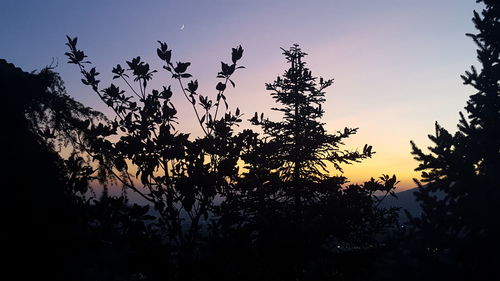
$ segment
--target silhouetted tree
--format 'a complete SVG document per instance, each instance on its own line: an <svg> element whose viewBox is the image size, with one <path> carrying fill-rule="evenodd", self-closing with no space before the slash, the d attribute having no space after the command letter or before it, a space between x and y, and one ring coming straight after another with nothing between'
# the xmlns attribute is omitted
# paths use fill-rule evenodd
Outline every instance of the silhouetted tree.
<svg viewBox="0 0 500 281"><path fill-rule="evenodd" d="M108 197L96 198L89 185L93 179L106 180L99 167L82 157L80 149L72 143L70 136L83 141L91 137L80 129L81 124L106 119L103 115L73 100L66 92L61 79L50 67L36 73L27 73L0 59L0 87L5 107L1 114L2 120L8 120L4 124L0 147L3 158L9 164L2 169L3 182L0 213L3 225L0 240L4 255L10 257L5 261L4 274L19 279L84 280L107 280L113 275L127 278L141 272L151 275L155 272L144 266L152 259L160 258L160 243L156 243L146 225L148 218L145 214L147 207L129 205L125 197ZM134 266L120 267L127 263ZM144 256L146 248L149 254Z"/></svg>
<svg viewBox="0 0 500 281"><path fill-rule="evenodd" d="M332 79L315 78L302 60L306 54L296 45L282 51L291 67L273 82L265 85L280 107L272 109L283 113L283 120L274 122L256 113L250 121L263 129L263 137L251 132L247 134L245 140L248 149L244 149L242 157L247 169L233 191L221 205L219 225L222 231L228 231L221 242L233 241L231 237L241 237L231 245L244 242L245 262L260 270L249 273L252 278L289 279L327 279L333 277L344 278L355 271L344 267L353 265L352 261L342 264L347 257L340 257L348 253L360 261L370 249L378 248L377 235L383 233L395 220L395 210L378 208L381 199L373 195L378 193L393 194L397 177L384 176L377 180L373 179L361 185L347 185L347 178L340 176L331 176L328 163L341 172L341 165L357 162L372 155L371 146L365 145L362 152L340 149L344 139L356 133L357 129L346 128L334 135L327 133L320 120L323 115L324 90L333 83Z"/></svg>
<svg viewBox="0 0 500 281"><path fill-rule="evenodd" d="M319 182L329 177L329 172L326 164L332 164L337 170L342 171L340 164L347 164L371 157L371 146L365 145L363 152L341 150L342 140L356 133L357 129L347 128L335 135L328 134L324 128L324 123L319 122L324 113L322 106L325 100L325 89L333 84L333 79L325 80L321 77L318 84L311 72L305 65L303 59L306 53L302 52L298 45L294 45L290 50L283 50L287 61L290 65L289 69L285 71L283 77L279 77L272 83L266 84L267 90L272 91L271 95L282 107L272 109L283 113L283 121L275 122L265 119L258 120L257 112L251 121L256 125L260 125L274 150L270 155L271 161L276 163L276 171L281 179L286 182L290 182L291 186L284 192L291 192L296 207L300 209L303 201L308 199L315 194L304 189L306 182Z"/></svg>
<svg viewBox="0 0 500 281"><path fill-rule="evenodd" d="M479 72L474 66L462 76L465 85L471 85L477 92L470 97L465 108L467 115L461 113L457 132L453 134L436 124L436 134L428 136L433 143L429 148L430 153L423 152L412 141L413 153L420 163L417 170L422 172L422 180L425 185L419 184L419 190L415 193L423 209L421 218L414 218L413 222L416 228L415 237L421 238L421 254L448 279L455 277L461 279L474 279L486 277L488 273L496 272L499 264L498 254L500 249L500 219L499 215L500 189L500 131L498 127L500 123L500 8L498 1L488 0L477 0L486 6L481 14L474 12L473 22L478 30L478 34L468 34L478 46L477 57L481 65Z"/></svg>
<svg viewBox="0 0 500 281"><path fill-rule="evenodd" d="M228 84L235 85L231 78L235 71L243 67L237 65L243 54L241 46L232 49L231 63L221 62L221 70L216 77L220 79L215 88L217 96L214 100L198 93L198 80L185 81L193 75L188 73L189 62L172 62L172 52L165 43L160 42L156 53L164 65L164 69L180 87L180 91L189 103L203 132L202 136L190 139L189 134L177 132L176 109L171 101L173 93L170 86L163 86L161 90L149 89L149 84L156 72L138 56L127 62L128 70L119 65L112 69L114 79L120 79L130 91L129 95L123 90L113 84L106 88L100 89L97 69L86 67L91 62L85 61L86 55L76 47L77 38L67 38L70 52L66 53L70 62L78 66L84 78L82 82L90 87L114 112L114 120L92 124L88 123L81 129L94 136L92 143L78 143L82 149L102 166L126 189L130 189L137 193L154 207L159 217L156 225L161 228L165 241L174 248L171 258L180 270L177 278L199 278L200 272L197 265L206 232L218 198L231 186L238 176L237 162L243 146L244 134L234 134L233 127L242 121L238 107L233 114L228 109L225 92ZM100 155L112 155L111 162Z"/></svg>
<svg viewBox="0 0 500 281"><path fill-rule="evenodd" d="M66 114L74 118L83 116L90 119L97 117L96 113L82 106L68 106L66 112L47 105L53 102L64 103L70 99L60 91L62 85L58 76L49 69L45 69L37 73L27 73L0 59L0 83L3 105L1 116L3 123L0 146L2 158L6 165L2 169L2 177L1 216L3 225L1 235L1 243L4 255L9 257L6 262L7 275L13 272L15 278L20 279L30 278L35 271L41 277L49 277L57 280L68 278L81 267L77 264L73 264L75 258L70 249L77 250L80 245L73 240L83 241L82 236L86 231L79 207L85 204L81 197L74 195L87 192L87 181L83 185L81 180L85 175L80 165L72 165L60 158L51 145L45 141L47 135L55 135L57 130L66 120L47 118L53 113L58 116ZM51 130L41 130L45 124L50 124ZM74 178L68 175L74 172ZM40 120L41 115L47 117Z"/></svg>

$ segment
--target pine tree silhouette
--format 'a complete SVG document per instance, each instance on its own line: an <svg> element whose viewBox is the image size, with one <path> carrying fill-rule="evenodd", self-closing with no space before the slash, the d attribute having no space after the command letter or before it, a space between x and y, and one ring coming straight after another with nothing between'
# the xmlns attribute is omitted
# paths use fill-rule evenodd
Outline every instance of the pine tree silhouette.
<svg viewBox="0 0 500 281"><path fill-rule="evenodd" d="M491 273L499 264L499 260L495 257L500 249L498 239L500 232L499 204L500 200L500 131L498 127L500 123L500 7L498 1L478 0L486 5L481 14L474 12L473 22L478 30L478 34L467 34L478 45L477 56L482 69L478 70L473 66L462 77L465 85L470 85L478 91L470 97L465 108L466 114L461 113L457 132L453 134L436 124L436 134L429 137L433 144L429 149L431 153L425 153L412 142L413 154L420 163L417 170L422 172L422 181L425 185L419 184L419 190L415 193L423 209L423 217L412 219L417 231L416 235L422 237L424 241L422 247L428 249L430 258L460 278L478 278L477 274Z"/></svg>
<svg viewBox="0 0 500 281"><path fill-rule="evenodd" d="M368 247L377 248L377 241L373 238L394 222L395 210L378 209L379 198L373 196L375 192L392 193L397 182L396 177L383 176L378 180L373 179L361 185L348 185L346 177L329 175L332 167L342 173L341 165L358 162L372 156L372 147L366 144L362 151L342 149L343 140L356 133L357 129L347 128L334 134L327 133L321 120L324 113L322 105L325 101L325 89L332 85L333 79L315 78L303 59L307 55L296 44L289 49L282 49L289 67L282 76L265 85L278 105L274 110L283 113L283 119L274 122L257 113L250 120L253 124L262 128L263 136L248 134L249 148L242 156L248 170L239 181L231 200L227 200L227 213L221 217L239 226L238 236L245 232L261 259L255 266L265 272L256 278L315 280L336 276L362 274ZM354 264L350 258L359 259L357 271L350 267ZM344 251L350 251L349 256L344 255ZM228 236L235 236L232 231Z"/></svg>
<svg viewBox="0 0 500 281"><path fill-rule="evenodd" d="M341 150L342 140L349 137L357 132L357 128L346 128L334 135L327 132L324 127L325 124L320 121L324 113L322 105L325 101L325 89L333 84L333 79L325 79L313 77L312 73L307 67L303 59L307 54L302 51L297 44L288 50L282 49L287 62L290 66L282 77L278 77L273 83L266 84L267 90L271 91L271 95L281 107L272 109L283 113L283 120L275 121L264 119L262 115L260 121L257 112L251 120L254 124L262 127L264 134L269 140L269 145L274 148L272 155L275 164L279 167L276 171L282 180L291 184L295 207L300 208L304 199L309 199L314 194L303 189L308 182L320 182L330 177L326 164L331 163L337 170L342 171L340 164L358 162L363 159L371 157L372 153L372 146L366 145L361 153L357 151Z"/></svg>

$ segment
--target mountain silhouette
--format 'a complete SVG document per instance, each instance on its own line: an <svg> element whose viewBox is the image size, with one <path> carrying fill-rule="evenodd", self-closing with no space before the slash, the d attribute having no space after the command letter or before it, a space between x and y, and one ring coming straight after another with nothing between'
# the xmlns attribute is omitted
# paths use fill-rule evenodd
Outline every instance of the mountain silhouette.
<svg viewBox="0 0 500 281"><path fill-rule="evenodd" d="M422 213L422 209L414 194L420 187L416 187L396 193L397 197L388 196L384 199L380 205L380 207L388 208L391 207L396 207L400 208L399 217L399 223L406 223L409 221L408 217L405 212L406 209L412 217L420 217ZM433 194L439 199L444 198L445 193L438 193ZM425 186L422 187L425 188Z"/></svg>

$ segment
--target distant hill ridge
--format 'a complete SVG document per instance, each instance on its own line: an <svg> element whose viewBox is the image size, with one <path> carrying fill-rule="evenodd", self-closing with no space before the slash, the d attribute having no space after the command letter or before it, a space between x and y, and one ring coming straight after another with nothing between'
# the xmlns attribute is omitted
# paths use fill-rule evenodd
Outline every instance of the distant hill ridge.
<svg viewBox="0 0 500 281"><path fill-rule="evenodd" d="M404 210L406 209L412 217L417 217L421 216L422 210L419 203L416 199L414 194L420 187L415 187L413 188L396 193L397 198L391 196L387 196L380 205L380 207L386 207L384 208L393 207L397 207L401 208L399 215L399 219L400 223L408 222L408 218ZM442 192L437 192L433 194L440 199L444 198L445 194Z"/></svg>
<svg viewBox="0 0 500 281"><path fill-rule="evenodd" d="M392 207L396 207L400 208L399 219L400 222L407 222L408 218L404 210L406 209L412 216L416 217L421 215L422 211L419 202L417 202L414 192L418 190L418 187L413 188L396 193L397 198L392 196L388 196L384 199L380 205L380 207L386 207L384 208Z"/></svg>

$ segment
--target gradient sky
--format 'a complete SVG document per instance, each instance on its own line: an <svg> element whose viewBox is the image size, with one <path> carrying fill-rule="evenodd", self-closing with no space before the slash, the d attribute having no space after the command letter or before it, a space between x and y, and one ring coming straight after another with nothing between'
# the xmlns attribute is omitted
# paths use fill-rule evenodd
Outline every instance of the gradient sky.
<svg viewBox="0 0 500 281"><path fill-rule="evenodd" d="M240 43L245 50L242 63L247 68L235 74L236 89L230 89L227 95L231 108L238 106L247 118L257 111L276 117L269 109L274 104L263 84L273 81L286 67L280 48L298 43L309 55L306 59L313 75L336 79L334 85L327 90L324 120L329 131L333 132L346 126L359 127L359 133L347 141L346 148L361 148L365 143L372 144L376 153L373 158L362 163L345 167L345 175L353 182L361 182L383 174L396 174L401 181L400 188L405 189L415 186L411 179L419 175L413 171L417 164L410 154L410 140L414 140L422 147L428 146L427 135L433 132L435 121L454 132L459 114L473 89L463 86L459 75L476 62L474 44L464 33L475 32L471 19L473 10L482 8L472 0L457 0L271 1L256 0L152 1L41 1L1 0L0 5L0 58L4 58L27 71L43 68L54 58L60 62L56 70L60 72L70 94L83 103L96 109L107 112L105 107L80 81L80 74L75 66L66 64L65 34L79 37L79 47L84 50L101 73L103 86L111 81L110 69L115 65L139 55L157 69L162 69L156 54L157 40L166 41L173 50L173 61L191 61L190 73L199 81L202 94L214 95L220 60L230 61L230 49ZM180 113L180 131L200 133L189 105L177 90L174 102ZM159 72L152 87L173 83L164 71Z"/></svg>

